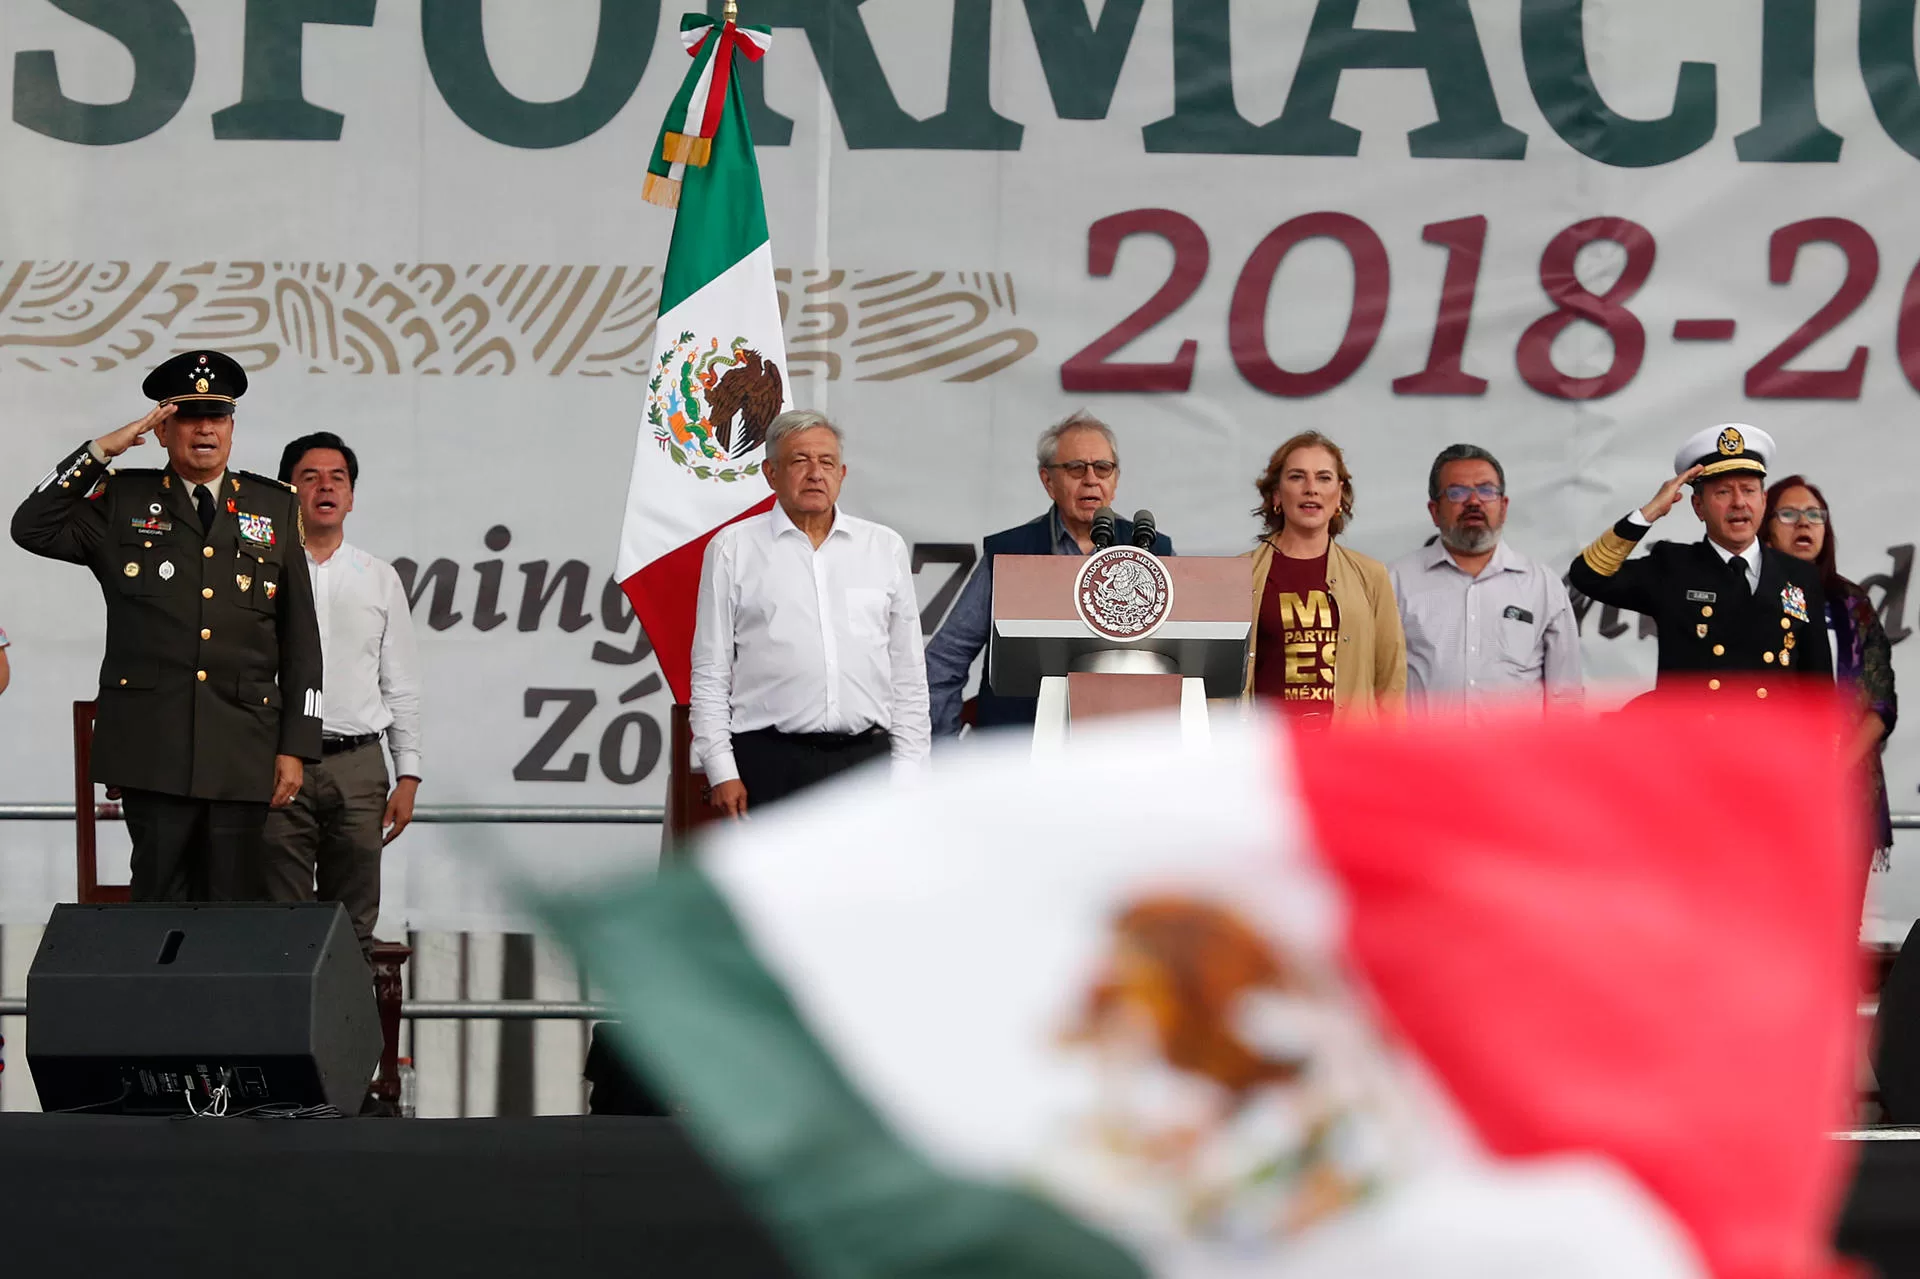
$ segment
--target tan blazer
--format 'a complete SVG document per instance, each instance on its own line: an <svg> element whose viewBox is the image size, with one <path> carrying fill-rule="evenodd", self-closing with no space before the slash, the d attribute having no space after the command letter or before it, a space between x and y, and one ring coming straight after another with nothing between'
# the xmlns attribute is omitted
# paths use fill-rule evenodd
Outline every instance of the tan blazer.
<svg viewBox="0 0 1920 1279"><path fill-rule="evenodd" d="M1381 714L1397 714L1404 702L1407 679L1404 633L1388 571L1381 562L1332 542L1329 546L1328 583L1340 617L1335 664L1335 718L1372 719ZM1244 695L1251 698L1258 641L1257 620L1275 547L1270 535L1248 554L1253 558L1253 607L1257 625L1250 645Z"/></svg>

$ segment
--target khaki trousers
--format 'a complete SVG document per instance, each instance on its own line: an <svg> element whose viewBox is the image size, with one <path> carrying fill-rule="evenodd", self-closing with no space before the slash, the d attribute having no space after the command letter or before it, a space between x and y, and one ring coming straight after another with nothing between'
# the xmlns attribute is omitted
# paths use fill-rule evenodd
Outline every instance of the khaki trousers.
<svg viewBox="0 0 1920 1279"><path fill-rule="evenodd" d="M370 953L379 907L381 880L382 820L389 795L389 777L382 745L377 741L306 764L302 788L288 807L270 811L264 832L265 854L262 871L269 900L281 902L339 901L346 906L363 950Z"/></svg>

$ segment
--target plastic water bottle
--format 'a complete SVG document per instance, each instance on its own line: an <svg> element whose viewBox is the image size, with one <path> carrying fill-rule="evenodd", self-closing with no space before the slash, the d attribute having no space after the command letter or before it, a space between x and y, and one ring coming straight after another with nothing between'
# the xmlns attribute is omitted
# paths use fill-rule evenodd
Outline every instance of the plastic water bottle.
<svg viewBox="0 0 1920 1279"><path fill-rule="evenodd" d="M398 1113L401 1118L415 1118L417 1113L418 1084L415 1070L410 1057L400 1057L398 1064L399 1090Z"/></svg>

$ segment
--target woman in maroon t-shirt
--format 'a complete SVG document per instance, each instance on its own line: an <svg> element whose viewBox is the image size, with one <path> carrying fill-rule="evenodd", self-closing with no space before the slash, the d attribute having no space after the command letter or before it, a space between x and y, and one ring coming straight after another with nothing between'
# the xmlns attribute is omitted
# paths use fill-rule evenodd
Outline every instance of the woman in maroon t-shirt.
<svg viewBox="0 0 1920 1279"><path fill-rule="evenodd" d="M1406 681L1404 635L1388 573L1380 562L1340 546L1334 541L1351 519L1354 502L1352 480L1338 446L1318 432L1305 432L1287 441L1273 454L1257 485L1266 532L1254 551L1253 594L1257 623L1245 691L1304 721L1323 724L1334 718L1369 718L1402 704Z"/></svg>

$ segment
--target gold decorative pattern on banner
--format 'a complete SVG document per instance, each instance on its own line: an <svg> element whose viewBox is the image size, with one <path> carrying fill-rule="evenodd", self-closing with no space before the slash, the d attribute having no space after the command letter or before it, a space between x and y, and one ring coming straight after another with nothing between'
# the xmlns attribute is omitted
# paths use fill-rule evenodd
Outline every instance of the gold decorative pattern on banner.
<svg viewBox="0 0 1920 1279"><path fill-rule="evenodd" d="M658 298L656 269L638 266L396 264L390 267L344 262L163 262L29 261L0 262L0 369L109 371L129 366L143 370L176 353L202 347L224 349L253 373L270 368L360 374L647 376ZM928 375L963 383L990 377L1036 350L1037 335L1010 322L1017 313L1013 278L1004 272L778 270L792 377L881 381Z"/></svg>

